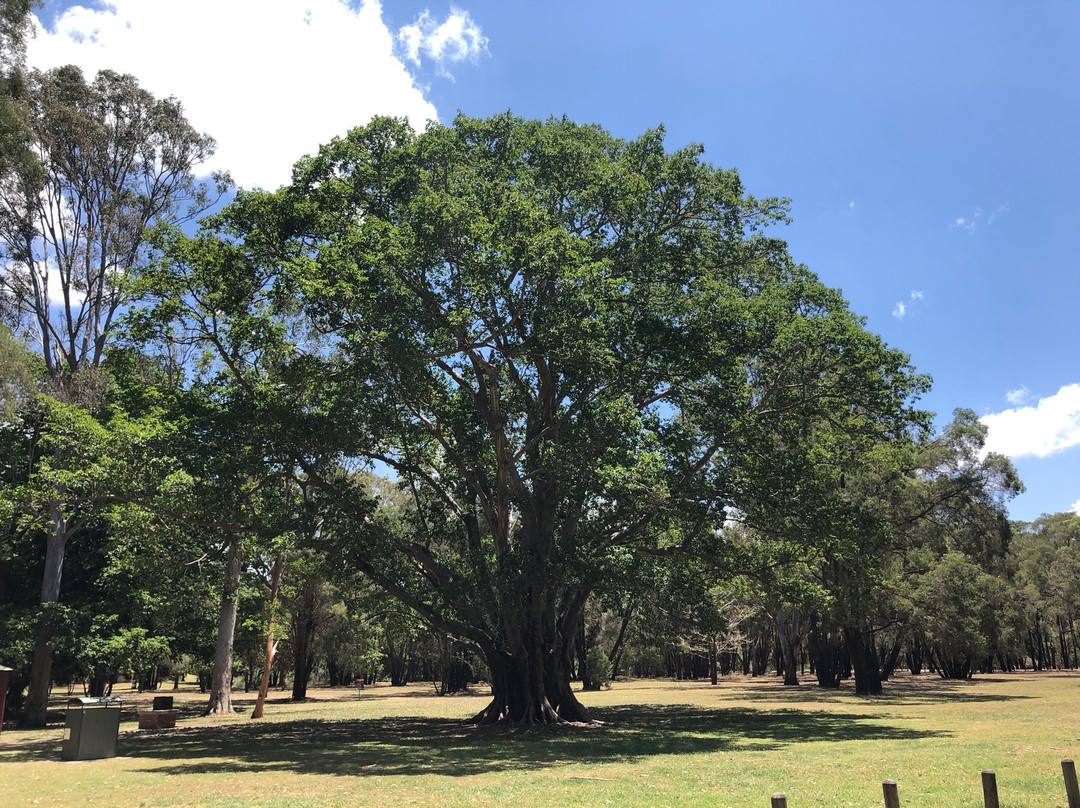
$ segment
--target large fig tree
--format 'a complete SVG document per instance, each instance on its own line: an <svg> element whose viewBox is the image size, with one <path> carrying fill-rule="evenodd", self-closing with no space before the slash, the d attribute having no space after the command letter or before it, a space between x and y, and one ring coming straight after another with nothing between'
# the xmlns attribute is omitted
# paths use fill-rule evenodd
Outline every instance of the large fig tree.
<svg viewBox="0 0 1080 808"><path fill-rule="evenodd" d="M436 627L474 646L490 666L493 699L477 720L534 723L591 720L569 686L569 659L585 602L599 582L625 568L634 555L695 553L729 565L739 562L723 538L724 521L779 508L812 508L799 484L817 464L815 426L827 421L850 433L900 434L911 424L911 399L921 385L902 355L867 332L840 295L790 258L785 244L762 230L784 218L784 203L747 196L736 172L705 163L700 146L667 151L662 129L628 142L569 120L529 121L504 115L431 126L419 135L401 121L378 119L297 163L292 185L275 194L244 194L193 241L175 233L164 241L166 258L145 280L167 328L200 335L209 346L225 328L249 334L253 349L217 357L254 399L262 422L277 424L279 448L289 452L320 521L318 532L368 575ZM382 521L349 469L371 464L399 482L416 501L407 518Z"/></svg>

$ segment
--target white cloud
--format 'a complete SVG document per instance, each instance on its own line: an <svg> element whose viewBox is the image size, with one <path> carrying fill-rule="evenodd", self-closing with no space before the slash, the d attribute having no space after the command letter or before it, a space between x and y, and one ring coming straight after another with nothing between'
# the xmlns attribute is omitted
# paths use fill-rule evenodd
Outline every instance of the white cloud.
<svg viewBox="0 0 1080 808"><path fill-rule="evenodd" d="M1010 212L1010 207L1008 201L998 207L995 211L988 219L987 224L988 226L994 223L994 221L1006 213Z"/></svg>
<svg viewBox="0 0 1080 808"><path fill-rule="evenodd" d="M984 415L980 420L989 428L985 450L1013 457L1031 456L1043 458L1080 445L1080 384L1071 384L1063 387L1052 396L1040 399L1036 405L1011 408L999 413Z"/></svg>
<svg viewBox="0 0 1080 808"><path fill-rule="evenodd" d="M188 0L182 6L150 0L113 0L105 11L72 6L57 20L54 32L39 30L28 46L28 62L41 69L71 63L81 66L88 77L103 67L134 74L143 86L158 96L173 95L179 98L192 125L218 139L218 151L206 170L227 169L241 186L275 188L289 180L292 163L330 139L381 114L407 117L418 131L438 115L394 51L395 36L384 24L379 0L366 0L356 9L341 0L284 0L272 3L249 0ZM452 27L423 46L452 61L456 53ZM470 19L471 41L483 38Z"/></svg>
<svg viewBox="0 0 1080 808"><path fill-rule="evenodd" d="M487 52L488 39L467 12L452 6L450 15L442 23L438 23L426 9L419 15L414 23L400 28L397 35L399 48L405 58L419 67L422 55L435 62L438 72L445 77L453 78L447 69L447 65L467 60L474 62Z"/></svg>
<svg viewBox="0 0 1080 808"><path fill-rule="evenodd" d="M1072 504L1071 509L1075 514L1080 515L1080 500Z"/></svg>
<svg viewBox="0 0 1080 808"><path fill-rule="evenodd" d="M901 301L897 302L891 315L902 320L909 311L911 307L924 299L924 293L920 290L911 290L908 301Z"/></svg>
<svg viewBox="0 0 1080 808"><path fill-rule="evenodd" d="M953 220L949 226L949 230L962 230L968 233L973 233L983 225L984 221L984 210L980 207L975 207L970 216L958 217ZM995 211L985 218L985 226L989 227L999 218L1010 211L1009 203L1007 202L999 206Z"/></svg>
<svg viewBox="0 0 1080 808"><path fill-rule="evenodd" d="M983 211L980 207L976 207L970 216L955 218L949 229L959 229L972 234L978 226L983 215Z"/></svg>
<svg viewBox="0 0 1080 808"><path fill-rule="evenodd" d="M1022 406L1029 398L1032 392L1025 386L1014 390L1008 391L1005 396L1007 401L1014 406Z"/></svg>

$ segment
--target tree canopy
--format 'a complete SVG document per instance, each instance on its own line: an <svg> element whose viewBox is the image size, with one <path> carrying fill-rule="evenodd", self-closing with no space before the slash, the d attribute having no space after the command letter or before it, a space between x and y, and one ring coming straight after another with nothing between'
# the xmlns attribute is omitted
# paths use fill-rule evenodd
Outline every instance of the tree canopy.
<svg viewBox="0 0 1080 808"><path fill-rule="evenodd" d="M786 501L790 512L815 507L813 477L821 477L823 430L869 440L906 435L923 417L911 404L926 382L909 368L906 356L867 331L839 294L789 257L785 244L764 230L784 217L784 202L746 195L736 172L708 165L697 146L667 152L662 129L628 142L568 120L529 121L507 116L465 118L415 134L404 122L380 118L297 164L292 185L276 194L244 194L191 241L175 231L162 242L166 257L143 276L146 290L159 304L142 324L158 322L158 339L201 339L274 427L304 483L320 493L359 568L433 624L472 643L491 667L495 696L481 721L540 722L588 718L568 687L564 668L583 605L598 583L629 556L698 550L723 559L725 519L756 519ZM416 499L415 518L393 536L375 529L348 470L366 462L388 468ZM811 545L815 537L786 533L792 549ZM222 351L224 333L247 343ZM832 455L833 479L843 472L844 457Z"/></svg>
<svg viewBox="0 0 1080 808"><path fill-rule="evenodd" d="M211 142L188 128L177 104L144 94L130 77L102 73L90 83L68 68L30 75L18 100L28 147L3 165L4 316L14 331L0 330L0 636L19 638L0 651L14 665L13 693L29 685L22 723L43 722L49 681L81 678L98 694L127 674L144 687L192 671L210 694L208 712L230 713L234 666L266 688L291 676L293 700L306 699L308 683L438 678L441 694L484 676L493 692L477 723L543 724L591 721L570 683L593 690L618 673L691 677L776 671L794 686L807 659L823 688L854 674L856 691L874 695L899 665L958 678L993 667L1076 665L1075 517L1010 526L1004 503L1022 487L1007 459L984 452L985 426L967 409L936 435L917 398L930 384L774 236L787 202L748 195L736 171L711 165L696 144L671 151L660 128L628 141L566 119L458 118L418 133L401 120L377 118L296 163L292 183L276 192L243 192L192 232L175 222L208 199L190 168ZM99 173L113 163L131 170L104 189ZM76 568L60 581L69 548Z"/></svg>
<svg viewBox="0 0 1080 808"><path fill-rule="evenodd" d="M223 192L228 176L215 176L210 184L195 177L195 167L213 153L214 141L190 127L176 99L158 99L140 87L134 77L103 70L88 82L78 67L31 72L17 94L0 94L11 113L0 127L0 304L5 321L36 349L44 364L49 400L38 412L46 420L57 420L60 433L69 434L74 423L91 436L107 423L120 424L124 421L105 417L94 427L93 420L106 411L107 378L100 371L118 312L127 302L127 278L147 256L145 233L153 224L196 215L210 203L214 187ZM52 491L29 504L45 517L40 528L47 550L41 590L42 605L58 601L67 542L87 520L86 501L56 469L77 466L84 471L110 458L87 456L86 451L113 444L104 439L55 449L53 458L33 454L39 468L29 470L30 479ZM26 727L44 724L51 658L49 620L41 619L28 707L20 719Z"/></svg>

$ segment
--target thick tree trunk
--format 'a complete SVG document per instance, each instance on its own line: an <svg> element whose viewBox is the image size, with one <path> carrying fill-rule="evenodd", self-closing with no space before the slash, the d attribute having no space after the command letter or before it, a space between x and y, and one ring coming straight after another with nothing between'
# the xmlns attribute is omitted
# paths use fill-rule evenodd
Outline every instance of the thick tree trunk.
<svg viewBox="0 0 1080 808"><path fill-rule="evenodd" d="M500 723L522 724L591 723L593 719L586 708L578 701L570 685L568 668L556 662L553 655L541 651L539 655L516 658L508 654L496 652L487 656L492 678L492 702L473 719L481 725Z"/></svg>
<svg viewBox="0 0 1080 808"><path fill-rule="evenodd" d="M492 679L492 702L473 719L480 724L506 723L528 725L563 723L591 723L593 719L586 708L579 702L570 685L570 658L574 632L578 625L586 597L582 591L573 600L576 605L558 620L551 598L534 589L523 598L524 608L505 607L503 617L509 651L492 646L481 649L488 662Z"/></svg>
<svg viewBox="0 0 1080 808"><path fill-rule="evenodd" d="M411 645L408 636L403 639L400 645L395 644L393 636L388 634L385 638L384 649L389 671L391 686L399 687L408 684L408 657L411 649Z"/></svg>
<svg viewBox="0 0 1080 808"><path fill-rule="evenodd" d="M819 687L831 689L839 688L847 664L844 657L845 647L839 631L832 632L816 628L811 633L811 653L813 654L814 670Z"/></svg>
<svg viewBox="0 0 1080 808"><path fill-rule="evenodd" d="M324 581L319 575L311 575L304 584L294 604L293 615L294 674L291 701L303 701L306 697L306 693L315 661L315 653L316 635L324 617L321 611L324 598Z"/></svg>
<svg viewBox="0 0 1080 808"><path fill-rule="evenodd" d="M783 669L784 684L788 686L795 686L799 685L798 672L798 663L804 629L801 619L801 611L797 606L787 609L781 606L776 609L774 616L780 653L777 658Z"/></svg>
<svg viewBox="0 0 1080 808"><path fill-rule="evenodd" d="M50 504L50 529L47 535L46 555L40 601L43 607L38 625L27 695L18 723L19 728L40 728L46 725L48 700L51 687L52 644L56 629L52 612L48 605L58 602L65 550L68 537L68 522L58 501Z"/></svg>
<svg viewBox="0 0 1080 808"><path fill-rule="evenodd" d="M270 598L265 658L263 672L256 703L252 713L252 719L257 719L263 717L265 703L268 693L273 662L277 646L274 640L274 615L279 596L283 565L283 556L280 552L276 557L272 573Z"/></svg>
<svg viewBox="0 0 1080 808"><path fill-rule="evenodd" d="M34 648L27 694L17 725L20 729L39 728L46 726L48 698L51 684L52 640L55 632L48 611L41 616L38 625L38 632Z"/></svg>
<svg viewBox="0 0 1080 808"><path fill-rule="evenodd" d="M309 614L299 616L294 622L294 669L293 684L291 696L292 701L304 701L314 663L314 618Z"/></svg>
<svg viewBox="0 0 1080 808"><path fill-rule="evenodd" d="M240 539L234 537L229 544L227 558L227 573L223 588L213 669L211 678L209 703L203 715L232 714L231 690L232 685L234 636L237 614L242 555Z"/></svg>
<svg viewBox="0 0 1080 808"><path fill-rule="evenodd" d="M854 674L856 693L860 695L880 695L882 691L882 684L878 656L873 640L873 636L868 632L856 629L847 629L845 633L851 662Z"/></svg>

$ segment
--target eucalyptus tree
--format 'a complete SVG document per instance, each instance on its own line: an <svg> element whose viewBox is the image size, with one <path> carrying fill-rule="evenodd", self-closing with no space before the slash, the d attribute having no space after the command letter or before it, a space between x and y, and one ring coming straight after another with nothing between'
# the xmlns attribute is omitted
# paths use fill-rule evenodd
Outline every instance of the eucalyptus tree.
<svg viewBox="0 0 1080 808"><path fill-rule="evenodd" d="M28 75L25 92L27 148L19 159L4 162L0 176L0 286L9 322L37 346L45 366L52 395L60 401L90 412L99 405L100 368L117 313L126 301L124 275L146 259L144 231L155 222L183 218L207 207L216 191L224 191L226 176L205 184L195 177L194 169L214 151L214 140L193 130L175 99L156 99L131 77L104 70L88 83L78 68L70 66ZM66 545L78 521L68 504L64 487L42 504L48 518L41 602L48 605L58 599ZM48 620L42 620L23 726L38 726L44 722L51 661Z"/></svg>
<svg viewBox="0 0 1080 808"><path fill-rule="evenodd" d="M265 278L225 243L187 241L176 231L161 227L149 236L152 247L174 250L173 258L133 271L132 293L146 305L133 305L124 318L124 340L171 370L178 391L169 419L177 424L179 434L168 453L176 459L177 496L158 507L172 519L203 528L208 558L225 561L218 589L219 608L207 714L230 714L235 631L239 616L241 579L245 566L264 566L278 571L270 574L270 600L276 602L282 587L291 586L287 557L300 539L314 530L313 521L304 517L306 492L296 482L281 428L286 410L301 408L297 399L281 394L272 400L278 409L266 410L269 392L283 393L272 374L282 364L284 339L294 335L280 323L267 321L269 287ZM260 691L265 692L277 643L273 640L274 604L267 616L267 662ZM179 265L199 267L199 271L188 274L163 270L179 258Z"/></svg>
<svg viewBox="0 0 1080 808"><path fill-rule="evenodd" d="M25 411L29 401L35 394L40 375L35 356L16 338L8 327L0 322L0 418L4 419L4 428L9 428L19 421L21 411Z"/></svg>
<svg viewBox="0 0 1080 808"><path fill-rule="evenodd" d="M962 564L940 565L944 555L957 552L989 573L1003 570L1010 532L1004 504L1023 488L1007 458L983 452L986 430L971 410L957 409L951 423L935 436L923 435L917 440L881 443L865 453L858 473L848 475L838 498L842 507L835 512L838 531L849 540L836 543L823 555L819 568L821 583L829 597L829 607L821 612L815 631L834 656L841 652L835 640L839 632L855 675L857 693L876 695L898 662L908 625L916 609L913 598L922 576L936 569L967 570ZM921 603L932 593L941 589L924 588ZM880 648L880 639L889 636L888 648ZM963 591L982 592L981 584ZM835 675L822 683L836 685ZM835 658L823 667L834 668ZM969 604L974 611L981 601Z"/></svg>
<svg viewBox="0 0 1080 808"><path fill-rule="evenodd" d="M34 7L40 5L40 0L0 0L0 68L6 73L10 68L20 65L23 59L26 38L31 28L31 13Z"/></svg>
<svg viewBox="0 0 1080 808"><path fill-rule="evenodd" d="M981 663L995 652L1005 616L1008 587L1003 578L987 573L978 563L959 551L949 551L935 561L921 577L914 595L917 622L924 638L931 668L944 679L969 679Z"/></svg>
<svg viewBox="0 0 1080 808"><path fill-rule="evenodd" d="M9 171L28 159L29 117L25 102L25 43L32 30L31 11L40 4L40 0L0 0L0 175Z"/></svg>
<svg viewBox="0 0 1080 808"><path fill-rule="evenodd" d="M214 140L192 129L175 98L158 99L140 87L134 77L103 70L89 83L77 67L69 66L46 72L33 71L28 78L27 99L29 105L32 163L13 167L0 180L0 247L3 259L2 287L13 316L39 348L53 380L100 364L117 312L125 301L123 276L146 259L144 233L154 222L182 220L203 211L226 189L227 175L215 176L209 184L195 177L195 168L214 152Z"/></svg>
<svg viewBox="0 0 1080 808"><path fill-rule="evenodd" d="M433 126L419 136L403 122L379 118L296 164L293 185L274 195L244 194L193 241L174 232L164 245L167 257L145 277L163 315L240 275L255 293L238 296L217 315L222 326L248 328L276 359L255 391L261 417L275 420L277 440L323 512L322 529L356 567L438 629L471 645L489 665L494 698L476 720L536 723L590 720L569 686L569 659L586 600L614 566L639 553L727 553L722 526L728 515L780 506L814 462L805 423L842 413L846 432L906 432L912 419L911 401L922 385L901 354L867 332L841 296L788 256L786 245L763 230L785 218L783 202L747 196L735 171L710 166L697 145L667 152L662 129L627 142L569 120L529 121L504 115ZM412 519L392 530L384 529L348 468L375 462L389 468L417 503ZM218 352L221 365L236 370L237 358Z"/></svg>
<svg viewBox="0 0 1080 808"><path fill-rule="evenodd" d="M1013 607L1019 612L1019 624L1017 628L1019 650L1030 656L1034 668L1038 670L1053 666L1059 660L1060 667L1073 668L1080 666L1080 644L1076 625L1080 620L1080 515L1069 513L1045 514L1031 523L1018 523L1014 526L1015 540L1011 548L1015 566ZM1003 666L1008 665L1008 657L1003 655Z"/></svg>

